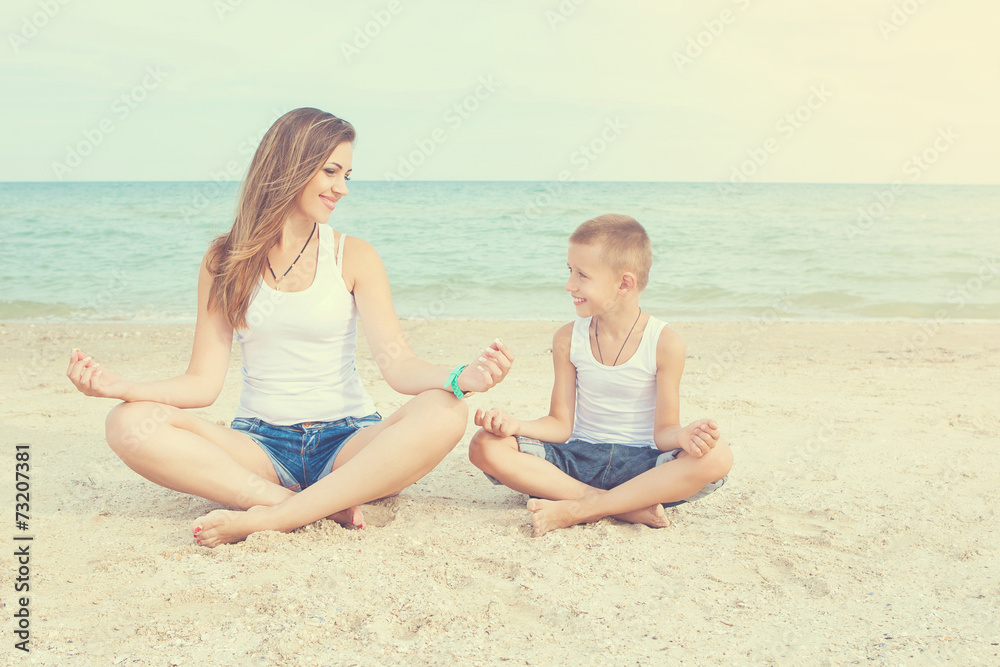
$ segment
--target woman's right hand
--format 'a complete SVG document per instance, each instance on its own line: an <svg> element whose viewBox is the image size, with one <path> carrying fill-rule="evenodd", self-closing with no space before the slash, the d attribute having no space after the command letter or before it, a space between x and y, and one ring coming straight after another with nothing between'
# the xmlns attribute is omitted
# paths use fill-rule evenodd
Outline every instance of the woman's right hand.
<svg viewBox="0 0 1000 667"><path fill-rule="evenodd" d="M123 399L128 386L127 382L108 369L104 368L98 363L78 349L73 349L66 375L79 391L88 396Z"/></svg>
<svg viewBox="0 0 1000 667"><path fill-rule="evenodd" d="M474 419L474 424L481 427L487 432L499 437L505 437L516 435L520 428L520 422L501 409L493 408L487 410L477 409Z"/></svg>
<svg viewBox="0 0 1000 667"><path fill-rule="evenodd" d="M498 337L482 352L477 361L467 365L457 379L460 389L466 393L487 391L503 380L509 372L515 355Z"/></svg>

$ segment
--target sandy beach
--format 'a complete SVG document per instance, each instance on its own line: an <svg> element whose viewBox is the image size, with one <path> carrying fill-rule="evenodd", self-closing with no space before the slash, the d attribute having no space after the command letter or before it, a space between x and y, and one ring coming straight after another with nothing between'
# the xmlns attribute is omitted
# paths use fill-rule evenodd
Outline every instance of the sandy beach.
<svg viewBox="0 0 1000 667"><path fill-rule="evenodd" d="M11 618L17 609L15 535L30 534L30 663L37 665L521 664L542 665L782 664L997 664L1000 660L1000 530L998 526L1000 323L900 322L674 323L687 345L681 420L713 416L731 442L737 460L725 488L699 502L666 510L673 526L658 531L609 519L532 539L525 496L491 484L466 459L473 427L438 468L399 496L363 507L369 528L352 532L326 520L288 534L258 533L241 543L211 550L193 545L188 524L217 505L157 487L126 468L104 443L103 418L114 402L82 396L64 377L69 353L76 346L130 379L158 379L184 371L190 350L192 325L0 323L0 357L4 361L2 405L8 530L1 564L4 611L3 653L8 664L23 664ZM403 323L417 354L446 366L464 362L499 335L517 356L510 377L492 392L470 398L470 408L500 406L529 419L546 413L551 385L550 342L557 322L407 321ZM30 528L23 533L14 529L15 444L30 444ZM406 399L385 386L363 343L358 368L381 413L388 414ZM196 413L228 424L239 400L239 351L235 345L229 376L217 404Z"/></svg>

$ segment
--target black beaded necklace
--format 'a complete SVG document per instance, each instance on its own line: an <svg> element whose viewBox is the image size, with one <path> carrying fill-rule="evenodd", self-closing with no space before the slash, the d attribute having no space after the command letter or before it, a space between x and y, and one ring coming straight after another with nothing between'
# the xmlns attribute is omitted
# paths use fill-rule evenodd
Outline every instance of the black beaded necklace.
<svg viewBox="0 0 1000 667"><path fill-rule="evenodd" d="M622 345L617 356L611 366L616 366L619 358L629 338L641 316L642 312L640 306L639 313L636 319L627 335L625 340ZM599 320L596 318L594 322L595 326L595 340L597 344L601 364L604 364L599 342L598 329L598 324Z"/></svg>
<svg viewBox="0 0 1000 667"><path fill-rule="evenodd" d="M266 258L267 265L275 282L275 289L280 291L280 282L292 269L302 255L312 238L316 230L317 224L315 221L314 226L306 242L293 262L280 278L277 277L271 266L268 258Z"/></svg>

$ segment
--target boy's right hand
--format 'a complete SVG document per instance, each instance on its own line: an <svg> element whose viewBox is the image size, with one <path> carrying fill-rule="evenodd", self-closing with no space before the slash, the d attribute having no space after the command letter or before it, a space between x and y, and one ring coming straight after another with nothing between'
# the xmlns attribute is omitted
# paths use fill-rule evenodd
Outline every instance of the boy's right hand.
<svg viewBox="0 0 1000 667"><path fill-rule="evenodd" d="M488 410L477 409L474 419L474 424L481 427L487 432L500 437L505 437L517 435L520 427L520 422L512 417L504 411L496 408L492 408Z"/></svg>
<svg viewBox="0 0 1000 667"><path fill-rule="evenodd" d="M678 445L690 455L699 458L714 448L721 436L717 423L710 419L701 419L693 422L682 429L678 435Z"/></svg>

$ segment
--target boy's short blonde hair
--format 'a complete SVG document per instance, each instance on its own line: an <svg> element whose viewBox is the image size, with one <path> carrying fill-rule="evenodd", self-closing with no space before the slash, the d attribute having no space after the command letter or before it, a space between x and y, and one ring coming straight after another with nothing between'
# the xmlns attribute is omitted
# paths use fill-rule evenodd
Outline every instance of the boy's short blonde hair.
<svg viewBox="0 0 1000 667"><path fill-rule="evenodd" d="M653 258L650 240L644 228L633 217L617 214L605 214L582 223L568 239L571 244L596 246L599 250L601 258L614 272L633 271L637 280L637 287L641 291L646 287Z"/></svg>

